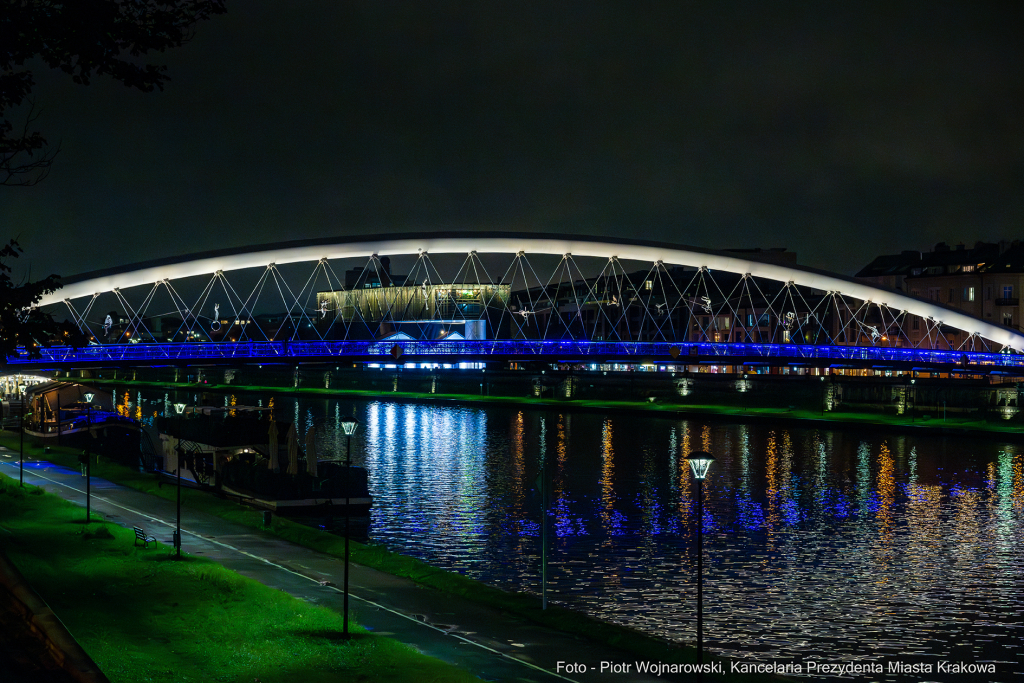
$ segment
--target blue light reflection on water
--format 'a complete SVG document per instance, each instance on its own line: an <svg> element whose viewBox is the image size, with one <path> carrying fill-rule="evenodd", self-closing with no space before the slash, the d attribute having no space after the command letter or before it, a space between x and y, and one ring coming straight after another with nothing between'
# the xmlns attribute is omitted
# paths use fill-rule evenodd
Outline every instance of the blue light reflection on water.
<svg viewBox="0 0 1024 683"><path fill-rule="evenodd" d="M368 467L375 504L371 514L370 539L427 561L506 588L539 593L540 497L538 482L543 458L549 459L551 552L549 598L675 640L692 640L694 631L696 490L685 455L694 450L710 450L718 459L705 485L705 633L711 648L725 655L750 657L764 652L776 659L917 656L1002 662L995 680L1009 680L1024 669L1024 655L1019 647L1024 630L1024 459L1021 447L992 442L730 424L656 418L371 402L278 399L277 406L313 421L322 455L344 457L338 415L355 413L363 424L353 439L352 460Z"/></svg>

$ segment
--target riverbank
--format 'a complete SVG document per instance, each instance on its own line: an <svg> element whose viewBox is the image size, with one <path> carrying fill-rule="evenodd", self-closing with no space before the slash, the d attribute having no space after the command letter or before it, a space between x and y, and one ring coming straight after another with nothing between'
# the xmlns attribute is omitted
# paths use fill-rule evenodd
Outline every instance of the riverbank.
<svg viewBox="0 0 1024 683"><path fill-rule="evenodd" d="M787 404L785 396L779 396L775 407L713 403L682 405L653 397L641 400L579 399L557 399L541 397L400 391L379 392L356 389L301 386L295 387L249 384L182 383L142 380L93 378L76 380L85 384L144 387L170 391L233 393L258 393L270 395L311 396L322 398L378 399L432 404L474 406L508 406L528 409L609 413L639 414L677 419L696 418L733 421L740 420L765 424L848 429L883 429L889 432L977 437L1016 441L1024 437L1024 422L1003 420L970 419L960 415L944 417L916 410L900 414L879 412L873 413L839 409L825 411Z"/></svg>
<svg viewBox="0 0 1024 683"><path fill-rule="evenodd" d="M621 662L680 662L680 648L671 648L667 658L665 644L623 628L597 622L608 634L637 635L656 646L645 654L627 651L623 646L637 643L622 637L617 648L578 635L578 629L556 630L530 623L514 611L479 605L479 592L466 595L431 589L354 563L352 580L355 616L363 623L372 624L376 633L386 632L422 651L459 664L489 680L539 680L620 681L620 676L597 672L597 665L606 660ZM183 491L182 524L185 548L305 600L319 604L340 603L340 564L333 554L311 550L258 530L199 511L222 502L198 491ZM174 502L94 479L93 510L112 510L120 524L145 524L148 533L155 529L166 554L169 530L174 528ZM42 479L48 489L79 503L79 514L84 516L84 488L78 471L34 461L26 469L26 482ZM525 661L536 674L497 675L480 661L483 657L514 662ZM557 675L557 661L574 659L594 664L594 670L583 675ZM447 573L411 560L409 566L417 567L426 575L413 577L418 581ZM669 675L659 677L645 675L628 677L630 681L689 680ZM303 529L306 541L329 535L314 529ZM741 677L748 683L780 679L761 675ZM17 476L17 462L6 458L5 472ZM448 577L466 585L481 585L457 575ZM568 610L550 609L547 614L555 617L560 612L582 617ZM705 657L729 672L729 662ZM709 680L741 680L734 676L711 676ZM339 545L337 537L325 538ZM107 462L93 468L110 467ZM401 611L405 619L394 619ZM682 652L693 657L693 649Z"/></svg>
<svg viewBox="0 0 1024 683"><path fill-rule="evenodd" d="M215 562L192 554L177 562L164 548L134 546L134 532L94 514L91 524L83 524L83 509L33 486L19 487L17 480L0 474L0 517L3 521L3 544L8 556L109 678L116 683L152 681L259 681L266 683L300 680L312 683L334 681L341 677L369 681L437 680L458 683L479 680L463 670L422 654L391 638L369 633L352 624L353 640L342 641L342 616L328 608L310 604L226 569Z"/></svg>
<svg viewBox="0 0 1024 683"><path fill-rule="evenodd" d="M445 594L470 601L500 612L519 616L539 625L578 635L649 661L672 663L691 663L696 661L696 649L659 639L625 627L605 622L557 605L541 611L538 596L504 591L454 573L442 570L415 559L391 552L380 546L352 543L352 561L399 577L404 577ZM184 489L182 493L182 509L203 512L335 557L343 556L343 538L275 516L270 527L264 527L261 512L198 490ZM92 462L93 475L169 501L174 501L175 488L161 485L156 477L117 464L100 457ZM27 454L33 458L41 457L78 472L77 450L53 446L43 455L41 446L26 442ZM0 432L0 444L17 451L16 435ZM752 683L756 680L746 676L742 680Z"/></svg>

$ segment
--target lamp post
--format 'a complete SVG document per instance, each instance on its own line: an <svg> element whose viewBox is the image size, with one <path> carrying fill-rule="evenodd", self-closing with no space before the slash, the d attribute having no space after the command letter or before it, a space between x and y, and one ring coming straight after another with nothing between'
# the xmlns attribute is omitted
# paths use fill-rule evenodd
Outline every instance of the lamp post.
<svg viewBox="0 0 1024 683"><path fill-rule="evenodd" d="M346 417L339 422L347 438L344 484L345 488L345 534L344 557L343 602L343 638L347 640L350 636L348 627L349 611L349 562L350 552L349 548L350 530L350 499L351 495L350 484L351 454L351 438L358 426L358 420L354 417Z"/></svg>
<svg viewBox="0 0 1024 683"><path fill-rule="evenodd" d="M176 458L176 527L173 538L173 545L175 549L176 558L180 560L181 544L181 469L182 451L180 443L181 429L181 417L187 404L179 403L175 403L174 406L177 417L178 434L177 437L178 443L175 448Z"/></svg>
<svg viewBox="0 0 1024 683"><path fill-rule="evenodd" d="M709 469L715 458L709 453L701 451L696 451L689 454L688 459L694 477L698 483L697 509L698 513L697 530L698 543L697 560L697 571L698 575L697 592L698 599L697 610L697 635L698 663L703 664L702 596L703 542L703 484Z"/></svg>
<svg viewBox="0 0 1024 683"><path fill-rule="evenodd" d="M912 422L916 422L916 391L912 389L916 381L915 377L910 379L911 390L911 394L913 398L912 410L911 412L912 418Z"/></svg>
<svg viewBox="0 0 1024 683"><path fill-rule="evenodd" d="M20 439L19 456L19 485L23 487L24 450L24 435L26 422L26 418L32 416L31 412L26 413L25 401L23 394L22 407Z"/></svg>
<svg viewBox="0 0 1024 683"><path fill-rule="evenodd" d="M91 451L90 447L91 431L91 404L87 409L86 447L84 451L86 475L87 497L86 523L90 523L91 513Z"/></svg>
<svg viewBox="0 0 1024 683"><path fill-rule="evenodd" d="M826 406L827 386L825 383L826 381L826 377L821 375L820 380L822 384L821 401L821 414L823 417L825 410Z"/></svg>

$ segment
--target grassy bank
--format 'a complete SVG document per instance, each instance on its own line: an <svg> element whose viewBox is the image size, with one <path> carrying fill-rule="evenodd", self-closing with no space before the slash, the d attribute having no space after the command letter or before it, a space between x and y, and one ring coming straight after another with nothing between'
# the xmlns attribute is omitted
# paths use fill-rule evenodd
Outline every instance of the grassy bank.
<svg viewBox="0 0 1024 683"><path fill-rule="evenodd" d="M367 545L352 542L352 558L354 562L413 580L423 585L520 616L534 622L586 637L632 653L646 660L683 663L696 661L696 649L665 641L629 628L601 621L576 611L556 606L541 611L538 596L500 590L456 573L436 568L417 559L391 552L381 546ZM343 538L275 515L270 528L264 528L262 512L195 490L183 490L183 507L202 511L272 534L301 545L338 557L343 556ZM97 476L170 500L175 497L175 487L160 486L154 476L101 459L93 464L92 472ZM44 455L40 446L27 446L27 453L77 470L77 452L67 448L50 447L50 452ZM0 432L0 445L17 450L17 437L8 432ZM751 683L769 678L746 675L741 680Z"/></svg>
<svg viewBox="0 0 1024 683"><path fill-rule="evenodd" d="M34 487L20 488L15 480L0 474L0 517L3 545L9 557L113 682L158 681L318 682L337 681L447 681L458 683L479 679L389 638L373 635L355 627L355 638L347 643L341 639L343 617L330 609L314 606L230 571L207 559L192 557L177 561L163 551L133 547L134 532L101 520L83 525L81 508Z"/></svg>
<svg viewBox="0 0 1024 683"><path fill-rule="evenodd" d="M1024 424L952 417L941 419L929 416L899 415L838 410L825 412L800 408L743 406L707 403L686 405L659 401L537 398L522 396L485 396L474 394L403 392L372 393L364 390L315 387L287 387L256 385L192 384L134 380L89 379L80 381L87 384L143 387L198 392L235 393L259 393L271 395L288 395L358 399L385 399L398 401L483 406L494 405L565 411L637 413L670 417L700 417L774 423L789 423L825 427L883 428L889 431L956 434L998 438L1024 435Z"/></svg>

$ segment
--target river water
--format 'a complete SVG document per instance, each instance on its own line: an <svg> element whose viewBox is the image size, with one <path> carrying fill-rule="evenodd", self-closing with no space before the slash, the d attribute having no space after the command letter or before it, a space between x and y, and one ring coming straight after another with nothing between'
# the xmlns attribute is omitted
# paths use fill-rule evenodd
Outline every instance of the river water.
<svg viewBox="0 0 1024 683"><path fill-rule="evenodd" d="M760 662L863 662L994 663L996 674L911 676L886 673L857 680L1015 680L1024 669L1024 447L990 440L886 434L882 431L824 429L496 407L477 408L399 403L276 397L278 416L316 427L320 454L344 456L345 442L337 420L353 413L361 423L352 443L353 461L368 468L374 502L368 532L371 541L500 587L540 594L542 472L548 487L550 534L548 599L680 642L695 639L697 492L685 455L694 450L709 450L717 459L704 485L704 629L706 645L719 654ZM136 398L164 407L193 396L155 394ZM264 403L268 397L238 395L238 403Z"/></svg>

